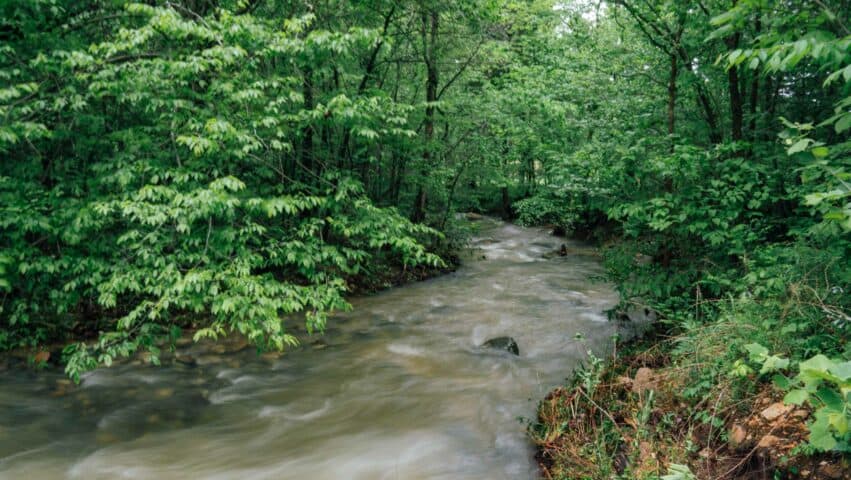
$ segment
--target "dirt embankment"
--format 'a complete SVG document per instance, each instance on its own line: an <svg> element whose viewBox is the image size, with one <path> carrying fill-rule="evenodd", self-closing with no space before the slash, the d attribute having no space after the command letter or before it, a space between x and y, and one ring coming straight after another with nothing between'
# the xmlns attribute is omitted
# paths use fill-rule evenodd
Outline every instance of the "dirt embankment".
<svg viewBox="0 0 851 480"><path fill-rule="evenodd" d="M704 397L696 401L686 393L694 384L698 365L674 365L655 341L644 339L631 346L626 354L580 372L570 385L552 391L539 405L537 421L530 425L530 433L537 446L537 456L544 477L550 479L655 479L680 472L671 479L851 479L851 465L839 456L809 452L806 444L811 411L806 408L783 405L781 393L768 386L752 393L736 392L730 383L721 381Z"/></svg>

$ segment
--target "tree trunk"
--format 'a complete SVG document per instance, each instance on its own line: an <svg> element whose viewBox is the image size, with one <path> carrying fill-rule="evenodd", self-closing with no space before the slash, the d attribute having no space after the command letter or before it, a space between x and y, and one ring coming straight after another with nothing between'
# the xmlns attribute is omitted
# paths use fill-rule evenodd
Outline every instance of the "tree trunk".
<svg viewBox="0 0 851 480"><path fill-rule="evenodd" d="M734 66L728 69L728 84L730 104L731 122L731 135L733 141L740 141L743 137L743 101L739 83L738 68Z"/></svg>
<svg viewBox="0 0 851 480"><path fill-rule="evenodd" d="M743 139L743 102L739 84L738 67L731 67L728 71L728 81L730 93L731 123L732 140L739 141Z"/></svg>
<svg viewBox="0 0 851 480"><path fill-rule="evenodd" d="M752 78L750 92L750 121L749 128L752 141L757 141L757 117L759 98L759 74L755 71L751 71ZM755 31L757 35L761 32L761 23L758 17L755 21Z"/></svg>
<svg viewBox="0 0 851 480"><path fill-rule="evenodd" d="M391 184L391 192L390 197L394 205L398 205L402 182L405 170L404 158L396 152L394 151L392 158L393 170Z"/></svg>
<svg viewBox="0 0 851 480"><path fill-rule="evenodd" d="M415 202L413 212L411 217L411 221L417 223L423 222L425 219L425 213L427 205L427 195L425 190L424 185L420 184L418 187L416 196L415 197Z"/></svg>
<svg viewBox="0 0 851 480"><path fill-rule="evenodd" d="M676 103L677 87L676 83L678 74L678 63L676 55L670 55L670 68L668 85L667 122L667 127L668 135L672 137L675 132L675 107ZM673 147L673 138L672 139L672 149Z"/></svg>
<svg viewBox="0 0 851 480"><path fill-rule="evenodd" d="M752 72L753 77L751 82L750 95L750 116L749 129L752 140L757 140L757 119L759 95L759 78L756 72Z"/></svg>
<svg viewBox="0 0 851 480"><path fill-rule="evenodd" d="M733 141L741 141L743 138L743 100L739 82L738 66L732 66L727 70L728 78L728 85L730 105L731 121L731 135ZM738 48L741 33L737 32L724 39L729 53ZM734 0L733 6L738 2Z"/></svg>
<svg viewBox="0 0 851 480"><path fill-rule="evenodd" d="M501 189L501 215L504 220L508 220L511 219L512 215L510 200L509 191L507 186L503 186Z"/></svg>
<svg viewBox="0 0 851 480"><path fill-rule="evenodd" d="M305 125L302 130L301 161L302 167L312 174L313 171L313 131L311 125ZM303 86L304 110L313 110L314 104L312 78L312 69L306 69L304 73Z"/></svg>
<svg viewBox="0 0 851 480"><path fill-rule="evenodd" d="M432 160L432 144L434 137L434 126L435 108L434 104L437 99L438 79L438 69L435 52L439 25L439 13L435 10L422 13L422 35L424 51L424 59L427 71L426 86L426 104L424 124L424 141L423 162L420 174L420 180L411 219L415 222L422 222L425 218L427 203L427 190L424 181L428 175Z"/></svg>
<svg viewBox="0 0 851 480"><path fill-rule="evenodd" d="M704 112L705 119L709 128L709 137L711 144L720 143L722 136L718 124L718 118L709 95L699 76L695 83L697 91L697 98L698 104ZM692 62L684 48L678 47L677 51L681 60L688 71L694 74L694 66Z"/></svg>

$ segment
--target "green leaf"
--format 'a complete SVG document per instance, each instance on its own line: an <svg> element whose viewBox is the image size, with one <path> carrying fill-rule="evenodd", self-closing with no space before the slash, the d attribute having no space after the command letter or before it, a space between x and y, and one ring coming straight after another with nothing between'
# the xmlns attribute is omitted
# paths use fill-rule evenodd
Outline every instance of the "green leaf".
<svg viewBox="0 0 851 480"><path fill-rule="evenodd" d="M769 352L767 348L759 344L754 343L744 345L745 350L748 352L751 361L760 363L764 361L767 357Z"/></svg>
<svg viewBox="0 0 851 480"><path fill-rule="evenodd" d="M829 153L829 147L820 146L818 147L814 147L811 151L811 152L815 157L819 158L826 157Z"/></svg>
<svg viewBox="0 0 851 480"><path fill-rule="evenodd" d="M830 430L830 415L822 409L815 411L815 421L810 424L810 428L809 443L815 448L822 451L831 451L837 446L837 442Z"/></svg>
<svg viewBox="0 0 851 480"><path fill-rule="evenodd" d="M802 152L806 150L811 143L813 143L813 139L805 138L800 140L799 140L787 149L787 154L792 155L796 153Z"/></svg>
<svg viewBox="0 0 851 480"><path fill-rule="evenodd" d="M837 391L832 388L823 387L818 390L815 395L824 405L828 409L838 412L844 412L845 406L845 400Z"/></svg>
<svg viewBox="0 0 851 480"><path fill-rule="evenodd" d="M835 125L835 129L836 133L841 133L851 128L851 113L846 113L838 119Z"/></svg>
<svg viewBox="0 0 851 480"><path fill-rule="evenodd" d="M799 364L799 370L802 372L825 372L837 365L826 356L819 354Z"/></svg>
<svg viewBox="0 0 851 480"><path fill-rule="evenodd" d="M782 390L787 390L791 387L791 383L790 379L786 376L781 374L777 374L772 377L772 381L774 385L778 388Z"/></svg>
<svg viewBox="0 0 851 480"><path fill-rule="evenodd" d="M789 360L775 355L769 355L764 361L761 369L759 374L763 374L785 369L789 366Z"/></svg>
<svg viewBox="0 0 851 480"><path fill-rule="evenodd" d="M787 404L801 405L809 399L809 393L805 390L801 389L797 389L791 391L785 395L784 399L784 403Z"/></svg>
<svg viewBox="0 0 851 480"><path fill-rule="evenodd" d="M832 365L828 370L832 373L843 382L851 380L851 361L847 361L842 363Z"/></svg>
<svg viewBox="0 0 851 480"><path fill-rule="evenodd" d="M668 468L668 473L660 478L663 480L696 480L696 477L687 465L677 464L671 464Z"/></svg>

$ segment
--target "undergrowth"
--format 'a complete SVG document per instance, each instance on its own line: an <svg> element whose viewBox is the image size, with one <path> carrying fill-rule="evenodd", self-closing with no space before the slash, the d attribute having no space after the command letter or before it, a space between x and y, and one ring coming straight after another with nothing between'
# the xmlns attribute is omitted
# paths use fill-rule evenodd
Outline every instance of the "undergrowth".
<svg viewBox="0 0 851 480"><path fill-rule="evenodd" d="M795 478L803 470L820 479L819 462L847 470L851 421L851 352L849 348L848 270L837 251L803 244L777 244L764 247L742 257L739 264L714 269L707 261L673 262L664 267L659 261L641 261L643 256L658 250L641 241L624 241L608 246L604 257L611 278L617 282L624 300L657 309L661 316L649 336L619 348L618 355L605 360L594 359L577 372L567 385L552 392L539 406L538 420L528 428L538 447L541 466L548 479L582 479ZM775 402L798 413L768 422L760 411ZM739 430L749 435L748 441L736 437Z"/></svg>

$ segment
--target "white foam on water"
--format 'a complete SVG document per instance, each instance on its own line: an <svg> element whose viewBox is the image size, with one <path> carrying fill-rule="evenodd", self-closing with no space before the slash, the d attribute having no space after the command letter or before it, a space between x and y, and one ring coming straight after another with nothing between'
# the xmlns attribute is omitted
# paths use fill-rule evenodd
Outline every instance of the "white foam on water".
<svg viewBox="0 0 851 480"><path fill-rule="evenodd" d="M331 408L331 399L326 399L322 407L318 409L302 413L294 413L290 407L269 406L269 405L262 407L258 413L258 418L282 418L286 420L303 422L317 419L329 412Z"/></svg>
<svg viewBox="0 0 851 480"><path fill-rule="evenodd" d="M417 357L424 356L425 352L420 348L415 347L407 344L396 343L392 343L387 346L387 350L395 354L406 356Z"/></svg>

